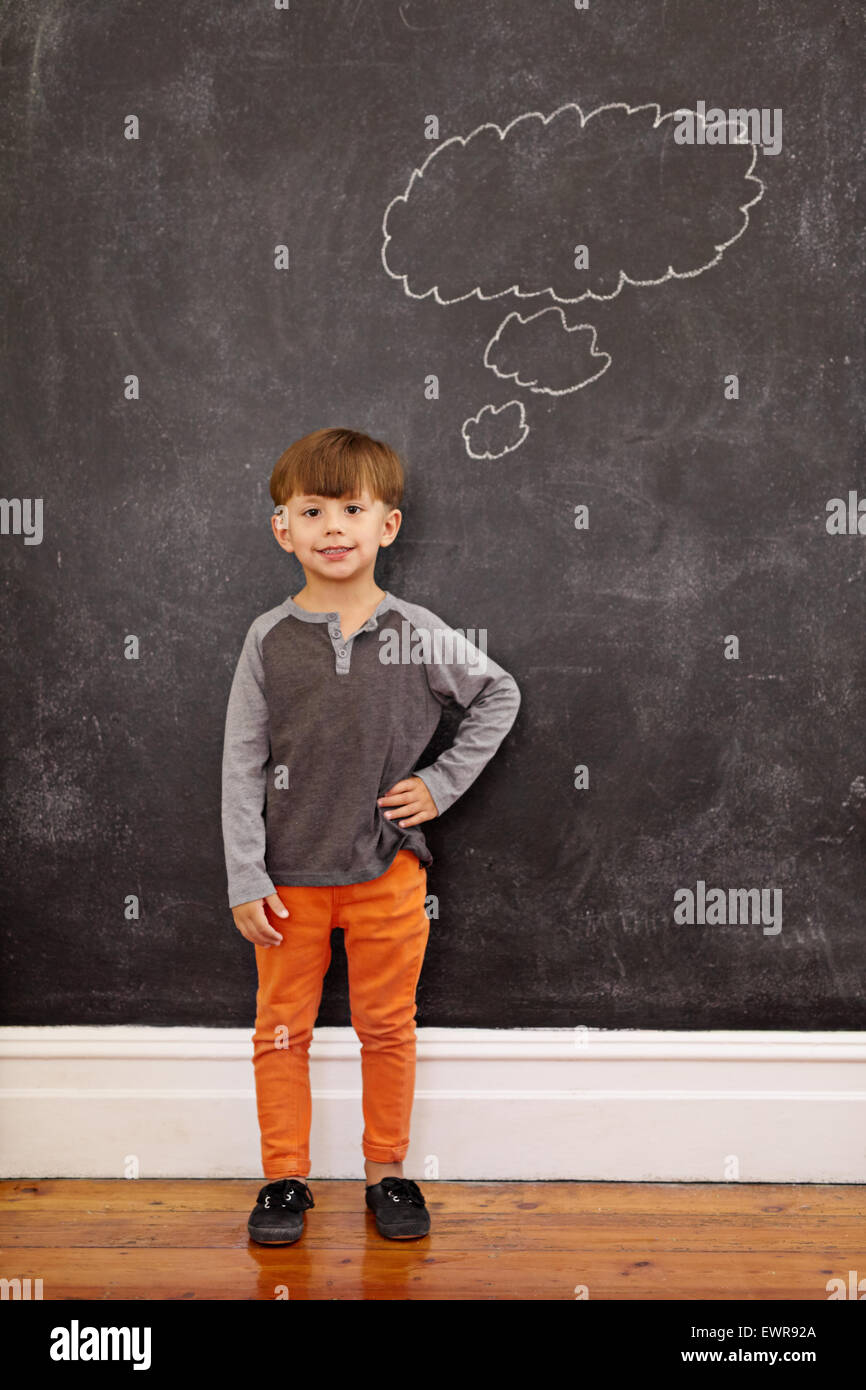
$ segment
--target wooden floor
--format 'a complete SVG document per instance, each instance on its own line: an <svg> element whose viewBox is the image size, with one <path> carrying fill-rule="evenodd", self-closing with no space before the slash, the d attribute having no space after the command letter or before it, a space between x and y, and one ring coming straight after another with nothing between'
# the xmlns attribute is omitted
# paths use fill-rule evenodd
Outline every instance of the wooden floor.
<svg viewBox="0 0 866 1390"><path fill-rule="evenodd" d="M832 1186L581 1183L421 1183L433 1221L429 1237L406 1243L380 1238L363 1201L363 1182L309 1180L317 1206L306 1214L306 1232L294 1246L268 1249L250 1243L245 1225L261 1181L91 1180L24 1180L0 1182L0 1277L43 1279L43 1299L272 1300L284 1285L290 1299L574 1300L579 1285L595 1300L826 1300L829 1278L866 1277L866 1186Z"/></svg>

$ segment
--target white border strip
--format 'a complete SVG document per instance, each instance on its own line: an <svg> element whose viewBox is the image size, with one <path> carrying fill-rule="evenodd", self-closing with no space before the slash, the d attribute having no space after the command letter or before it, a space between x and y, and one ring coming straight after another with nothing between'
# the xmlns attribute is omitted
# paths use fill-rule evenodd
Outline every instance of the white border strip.
<svg viewBox="0 0 866 1390"><path fill-rule="evenodd" d="M572 1029L418 1029L417 1069L407 1174L422 1176L432 1162L442 1178L454 1181L810 1182L863 1183L866 1171L866 1032L846 1032L599 1030L580 1027ZM0 1029L0 1100L4 1105L0 1174L9 1177L126 1178L129 1163L148 1178L261 1178L252 1059L252 1028L65 1027ZM362 1176L359 1041L351 1027L316 1028L311 1049L313 1177L343 1179Z"/></svg>

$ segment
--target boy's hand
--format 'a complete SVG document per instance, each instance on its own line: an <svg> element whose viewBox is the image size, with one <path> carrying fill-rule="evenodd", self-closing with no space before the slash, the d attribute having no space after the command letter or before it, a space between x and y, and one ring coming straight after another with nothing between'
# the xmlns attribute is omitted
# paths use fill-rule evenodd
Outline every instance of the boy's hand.
<svg viewBox="0 0 866 1390"><path fill-rule="evenodd" d="M395 820L401 828L409 827L436 817L439 813L434 801L424 781L417 776L396 782L383 797L378 798L376 805L394 807L398 809L383 812L387 818ZM409 817L401 819L397 817Z"/></svg>
<svg viewBox="0 0 866 1390"><path fill-rule="evenodd" d="M277 917L286 917L290 915L278 895L274 893L263 899L254 900L235 906L232 910L233 919L238 929L244 937L255 945L265 948L282 944L283 938L269 922L265 913L264 904L268 906Z"/></svg>

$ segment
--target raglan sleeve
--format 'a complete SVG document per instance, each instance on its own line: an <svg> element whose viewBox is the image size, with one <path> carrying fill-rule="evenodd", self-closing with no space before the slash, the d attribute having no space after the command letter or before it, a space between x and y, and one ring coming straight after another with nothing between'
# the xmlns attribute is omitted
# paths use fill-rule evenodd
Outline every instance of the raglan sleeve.
<svg viewBox="0 0 866 1390"><path fill-rule="evenodd" d="M521 700L519 689L513 677L458 631L437 620L427 628L429 647L425 666L430 689L442 705L455 703L466 711L451 745L431 764L414 772L426 784L440 815L462 795L478 776L497 750L514 723Z"/></svg>
<svg viewBox="0 0 866 1390"><path fill-rule="evenodd" d="M247 633L235 671L228 699L223 747L221 816L230 907L271 895L276 889L265 868L266 840L265 814L267 767L270 755L269 728L262 659L256 624L252 624Z"/></svg>

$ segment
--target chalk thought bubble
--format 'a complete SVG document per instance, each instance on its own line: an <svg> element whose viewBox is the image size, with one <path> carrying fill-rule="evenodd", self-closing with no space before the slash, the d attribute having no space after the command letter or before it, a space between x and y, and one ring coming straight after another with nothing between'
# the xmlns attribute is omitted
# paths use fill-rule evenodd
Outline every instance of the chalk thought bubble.
<svg viewBox="0 0 866 1390"><path fill-rule="evenodd" d="M576 104L567 104L546 117L537 111L520 115L503 128L491 122L441 143L411 175L406 189L389 203L383 221L382 261L389 276L402 280L407 295L449 305L474 295L484 300L512 293L520 297L547 295L560 302L614 298L626 283L652 286L672 277L696 275L714 265L748 225L748 209L762 197L764 183L752 173L758 148L751 144L687 145L674 142L673 111L663 116L657 103L634 107L615 102L584 115ZM574 268L574 247L589 247L589 270Z"/></svg>
<svg viewBox="0 0 866 1390"><path fill-rule="evenodd" d="M526 317L514 311L504 319L485 349L483 363L503 379L510 379L532 391L558 396L581 389L597 379L609 368L612 359L609 354L596 349L596 329L588 324L568 325L563 310L552 305Z"/></svg>
<svg viewBox="0 0 866 1390"><path fill-rule="evenodd" d="M519 447L525 439L529 431L525 421L525 409L518 399L497 408L491 405L484 406L476 416L465 421L462 427L462 434L467 453L470 457L480 459L496 459Z"/></svg>
<svg viewBox="0 0 866 1390"><path fill-rule="evenodd" d="M384 211L381 257L387 274L402 283L405 295L447 306L474 296L483 301L511 294L521 299L543 297L564 304L612 300L626 286L657 286L670 279L696 277L716 265L749 226L749 209L763 196L764 182L753 173L758 146L742 139L716 144L676 142L675 124L687 107L663 115L657 102L633 107L616 101L584 114L576 103L565 104L547 116L537 111L521 114L503 128L492 121L438 144ZM500 377L553 397L575 391L595 380L610 366L610 355L596 351L596 329L588 323L569 325L560 310L558 324L543 311L531 316L508 314L486 346L483 362ZM488 405L462 427L467 449L486 413ZM518 444L529 432L521 419ZM500 456L485 449L473 457Z"/></svg>

